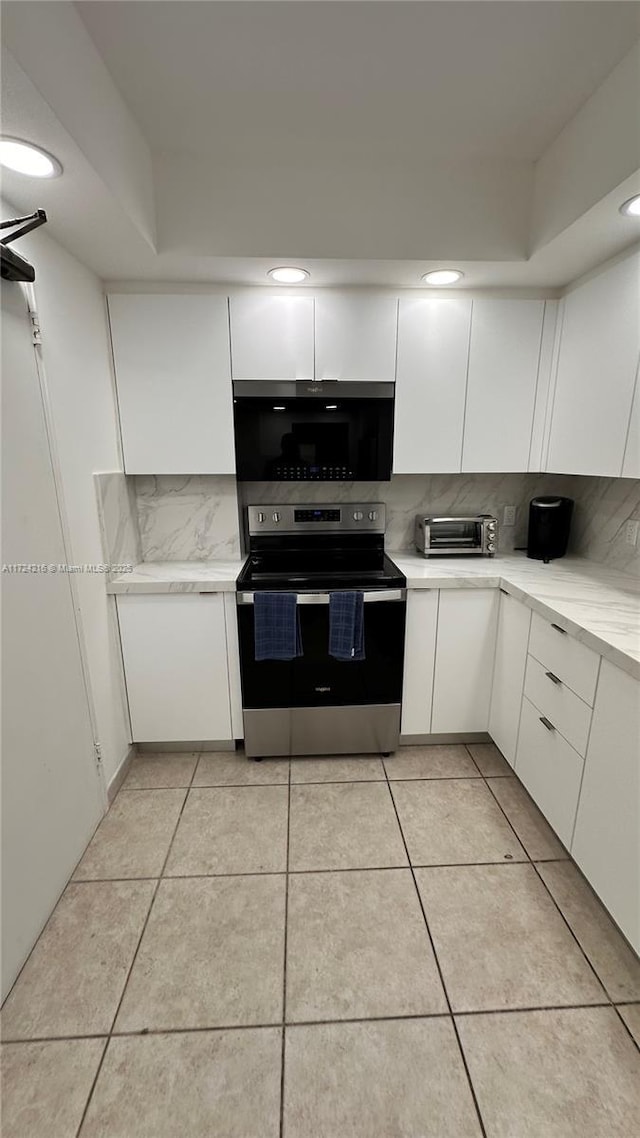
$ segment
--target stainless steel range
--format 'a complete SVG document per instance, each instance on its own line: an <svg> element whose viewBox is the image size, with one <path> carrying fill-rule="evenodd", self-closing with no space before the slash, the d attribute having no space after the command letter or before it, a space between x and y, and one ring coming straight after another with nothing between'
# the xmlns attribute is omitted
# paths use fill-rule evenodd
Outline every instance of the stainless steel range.
<svg viewBox="0 0 640 1138"><path fill-rule="evenodd" d="M399 740L406 611L406 579L384 551L385 506L377 503L259 505L247 507L245 523L250 556L237 581L237 597L245 744L248 756L387 753L395 749ZM254 609L256 592L295 592L302 654L290 660L256 660ZM363 593L364 659L338 659L329 654L330 595L337 590Z"/></svg>

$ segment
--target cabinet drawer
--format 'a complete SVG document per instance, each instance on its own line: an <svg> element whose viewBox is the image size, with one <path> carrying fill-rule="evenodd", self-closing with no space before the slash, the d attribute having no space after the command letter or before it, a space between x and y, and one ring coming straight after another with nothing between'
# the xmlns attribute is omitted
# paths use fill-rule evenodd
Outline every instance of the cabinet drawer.
<svg viewBox="0 0 640 1138"><path fill-rule="evenodd" d="M570 846L577 807L583 767L582 759L557 730L549 730L544 725L537 710L525 695L523 701L515 769L518 776L565 846Z"/></svg>
<svg viewBox="0 0 640 1138"><path fill-rule="evenodd" d="M585 756L591 717L591 708L562 682L557 679L551 679L546 669L533 657L528 656L524 690L525 694L540 712L548 718L555 727L581 756Z"/></svg>
<svg viewBox="0 0 640 1138"><path fill-rule="evenodd" d="M532 620L529 647L529 652L543 665L545 670L550 670L589 705L593 707L600 658L598 654L578 641L560 627L534 613Z"/></svg>

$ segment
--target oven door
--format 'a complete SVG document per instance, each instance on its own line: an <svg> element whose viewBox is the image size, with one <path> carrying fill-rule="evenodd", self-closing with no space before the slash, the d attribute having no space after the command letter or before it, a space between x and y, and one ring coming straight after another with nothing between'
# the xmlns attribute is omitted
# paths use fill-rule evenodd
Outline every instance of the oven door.
<svg viewBox="0 0 640 1138"><path fill-rule="evenodd" d="M255 661L253 593L238 593L238 606L245 751L248 756L389 753L398 746L400 724L406 606L404 589L364 592L364 660L338 661L329 655L329 594L298 594L303 655L291 661Z"/></svg>
<svg viewBox="0 0 640 1138"><path fill-rule="evenodd" d="M290 661L255 661L253 593L238 593L238 615L243 709L269 708L326 707L401 703L402 693L406 600L404 590L381 590L364 592L364 660L340 661L329 655L329 594L299 593L298 600L303 655Z"/></svg>

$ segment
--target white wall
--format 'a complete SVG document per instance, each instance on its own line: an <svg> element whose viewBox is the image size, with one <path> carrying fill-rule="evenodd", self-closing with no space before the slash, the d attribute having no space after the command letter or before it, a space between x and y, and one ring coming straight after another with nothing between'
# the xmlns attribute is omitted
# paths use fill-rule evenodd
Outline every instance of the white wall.
<svg viewBox="0 0 640 1138"><path fill-rule="evenodd" d="M70 578L60 573L2 573L2 996L8 990L56 902L102 815L105 790L95 762L93 735ZM50 447L26 301L21 285L2 281L2 538L3 564L65 564L68 556L63 534Z"/></svg>
<svg viewBox="0 0 640 1138"><path fill-rule="evenodd" d="M42 333L44 369L56 442L72 557L75 564L102 563L103 557L95 492L92 474L100 470L122 470L105 301L101 281L41 229L20 241L19 250L36 268L35 289ZM128 753L129 745L129 726L114 633L115 601L106 595L104 575L83 573L74 576L84 634L97 729L107 785ZM15 215L12 206L3 205L3 216Z"/></svg>

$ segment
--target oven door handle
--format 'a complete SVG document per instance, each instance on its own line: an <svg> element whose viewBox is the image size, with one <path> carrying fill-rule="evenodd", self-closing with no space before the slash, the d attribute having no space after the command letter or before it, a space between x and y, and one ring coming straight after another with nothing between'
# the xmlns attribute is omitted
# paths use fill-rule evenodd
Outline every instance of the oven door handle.
<svg viewBox="0 0 640 1138"><path fill-rule="evenodd" d="M366 604L395 601L402 601L405 597L405 589L390 589L377 591L363 591L363 599ZM328 605L330 601L330 593L299 593L297 597L297 605ZM252 605L254 601L254 593L237 593L237 605Z"/></svg>

